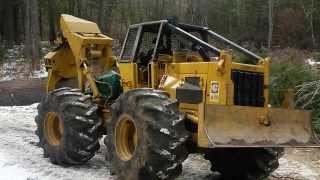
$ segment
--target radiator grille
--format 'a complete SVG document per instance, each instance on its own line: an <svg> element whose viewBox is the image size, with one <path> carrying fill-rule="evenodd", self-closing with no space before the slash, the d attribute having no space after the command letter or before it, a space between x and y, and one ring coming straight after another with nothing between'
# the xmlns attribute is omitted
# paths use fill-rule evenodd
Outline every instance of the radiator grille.
<svg viewBox="0 0 320 180"><path fill-rule="evenodd" d="M244 71L236 70L232 70L232 78L234 85L234 103L235 105L244 106L248 106L263 107L264 105L265 99L263 94L264 90L264 75L261 73L256 73Z"/></svg>

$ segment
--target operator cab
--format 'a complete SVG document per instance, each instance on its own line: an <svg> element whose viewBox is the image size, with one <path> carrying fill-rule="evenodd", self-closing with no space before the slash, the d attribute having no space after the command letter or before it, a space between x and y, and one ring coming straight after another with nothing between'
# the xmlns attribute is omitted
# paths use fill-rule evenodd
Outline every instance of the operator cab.
<svg viewBox="0 0 320 180"><path fill-rule="evenodd" d="M184 26L181 24L178 25L174 23L167 20L161 20L163 21L158 21L139 24L131 25L129 28L122 51L120 57L120 62L133 62L140 63L144 65L156 60L161 55L166 55L173 56L175 52L181 51L182 52L190 52L196 53L204 59L204 61L209 61L211 57L216 57L219 53L219 49L207 44L207 38L205 34L201 32L204 28L200 27L194 28L197 26L191 27Z"/></svg>
<svg viewBox="0 0 320 180"><path fill-rule="evenodd" d="M146 87L155 88L160 80L158 79L154 82L155 76L161 77L167 63L205 62L216 61L218 60L221 52L221 50L214 46L219 46L225 49L229 49L230 46L254 60L260 60L262 58L234 43L226 39L205 27L178 23L173 20L162 20L132 25L130 26L126 36L118 62L121 64L126 63L134 64L136 66L137 72L129 72L135 76L139 83L135 87ZM151 72L157 69L161 72Z"/></svg>

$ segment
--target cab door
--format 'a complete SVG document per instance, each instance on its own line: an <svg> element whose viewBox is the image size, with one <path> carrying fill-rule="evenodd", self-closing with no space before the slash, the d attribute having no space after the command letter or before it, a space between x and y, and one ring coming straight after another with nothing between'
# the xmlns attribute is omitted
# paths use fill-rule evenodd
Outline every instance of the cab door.
<svg viewBox="0 0 320 180"><path fill-rule="evenodd" d="M157 48L161 35L163 24L164 22L160 21L158 22L154 22L147 24L142 24L134 25L130 26L127 34L126 38L120 57L118 67L119 65L119 70L122 77L123 85L125 91L134 88L156 88L158 83L156 58Z"/></svg>
<svg viewBox="0 0 320 180"><path fill-rule="evenodd" d="M121 77L122 83L123 88L125 92L131 89L138 88L138 66L136 62L135 61L135 54L141 34L142 28L141 26L130 26L125 39L117 64L119 72Z"/></svg>

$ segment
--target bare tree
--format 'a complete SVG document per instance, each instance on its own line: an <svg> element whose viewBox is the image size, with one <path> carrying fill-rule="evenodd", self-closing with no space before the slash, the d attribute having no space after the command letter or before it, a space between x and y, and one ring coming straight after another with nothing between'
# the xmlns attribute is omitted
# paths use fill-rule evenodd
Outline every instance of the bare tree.
<svg viewBox="0 0 320 180"><path fill-rule="evenodd" d="M13 3L16 1L5 1L3 2L4 7L3 11L4 15L3 28L4 39L7 40L7 43L11 43L13 42L15 38L14 37L14 20Z"/></svg>
<svg viewBox="0 0 320 180"><path fill-rule="evenodd" d="M106 33L110 33L112 23L111 22L113 10L117 4L117 0L98 0L97 5L98 3L97 14L97 21L102 31Z"/></svg>
<svg viewBox="0 0 320 180"><path fill-rule="evenodd" d="M25 0L25 54L27 59L31 60L32 64L32 70L39 70L40 68L40 33L39 16L39 12L38 1L36 0Z"/></svg>
<svg viewBox="0 0 320 180"><path fill-rule="evenodd" d="M242 0L237 0L237 24L240 31L241 31L242 27L241 20L241 8Z"/></svg>
<svg viewBox="0 0 320 180"><path fill-rule="evenodd" d="M31 10L30 4L30 0L26 0L25 3L25 11L24 9L25 15L24 19L25 21L25 32L24 37L25 43L25 47L24 52L25 50L25 55L26 57L30 57L31 55L31 50L32 52L31 47L31 29L30 31L31 25L31 21L30 8Z"/></svg>
<svg viewBox="0 0 320 180"><path fill-rule="evenodd" d="M273 18L274 4L274 0L268 0L269 11L268 15L269 13L268 18L269 24L268 39L268 49L270 50L272 46L273 32L273 26L274 26L273 22Z"/></svg>
<svg viewBox="0 0 320 180"><path fill-rule="evenodd" d="M308 3L304 0L301 0L300 3L306 18L310 27L311 35L313 46L314 47L316 47L316 40L314 30L314 11L316 10L314 6L314 0L309 0L311 1L308 7L306 4Z"/></svg>
<svg viewBox="0 0 320 180"><path fill-rule="evenodd" d="M56 8L56 4L55 0L48 0L48 14L49 30L49 40L52 44L56 38L56 27L57 19L56 14L57 16Z"/></svg>

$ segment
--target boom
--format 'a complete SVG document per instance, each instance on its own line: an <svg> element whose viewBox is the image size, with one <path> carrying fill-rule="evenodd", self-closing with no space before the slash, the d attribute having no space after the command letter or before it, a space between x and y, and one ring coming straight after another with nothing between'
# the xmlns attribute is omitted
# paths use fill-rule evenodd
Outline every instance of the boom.
<svg viewBox="0 0 320 180"><path fill-rule="evenodd" d="M112 51L112 45L113 39L107 36L102 34L96 23L88 21L73 16L62 14L60 21L60 27L62 34L58 41L59 45L57 50L46 55L45 58L49 76L47 87L47 92L54 90L59 81L65 79L78 78L78 87L82 90L84 90L85 81L89 83L95 97L99 97L100 95L92 73L91 68L89 68L90 60L100 59L101 67L101 71L106 71L110 70L115 61Z"/></svg>

